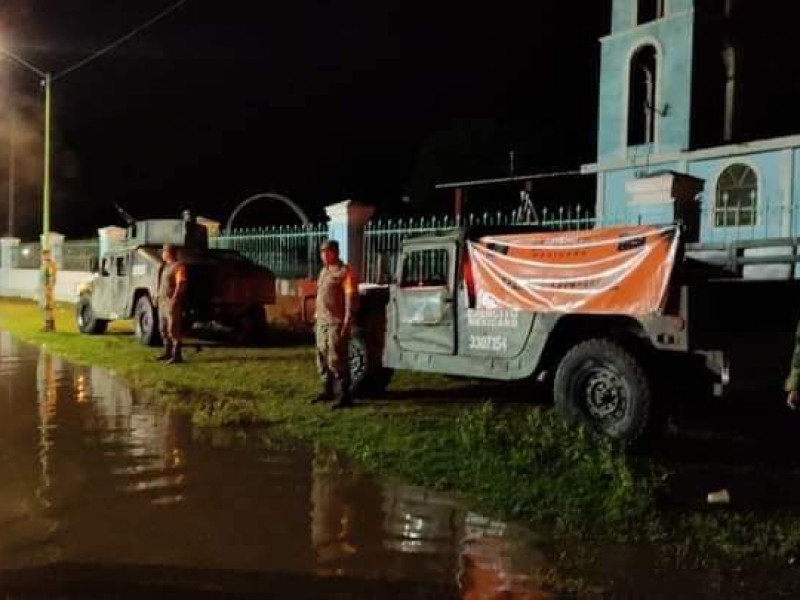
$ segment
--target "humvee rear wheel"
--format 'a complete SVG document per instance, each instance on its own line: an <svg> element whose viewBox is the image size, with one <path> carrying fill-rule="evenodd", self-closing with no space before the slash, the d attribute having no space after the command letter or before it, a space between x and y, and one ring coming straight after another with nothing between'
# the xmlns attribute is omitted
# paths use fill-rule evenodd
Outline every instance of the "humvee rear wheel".
<svg viewBox="0 0 800 600"><path fill-rule="evenodd" d="M560 415L570 424L584 424L606 436L626 444L632 444L641 438L652 424L652 394L650 384L642 366L628 350L614 342L601 339L593 339L574 346L563 358L556 372L554 384L555 405Z"/></svg>
<svg viewBox="0 0 800 600"><path fill-rule="evenodd" d="M135 321L135 335L140 344L148 346L157 346L161 341L158 326L158 319L157 310L153 305L148 295L143 295L138 300L135 307L134 319Z"/></svg>
<svg viewBox="0 0 800 600"><path fill-rule="evenodd" d="M81 296L76 307L76 324L78 329L81 333L93 335L103 334L107 330L108 321L96 317L91 301L91 296Z"/></svg>
<svg viewBox="0 0 800 600"><path fill-rule="evenodd" d="M393 370L384 367L380 364L375 364L375 357L370 357L364 337L357 330L351 337L349 345L349 363L351 379L351 389L354 394L362 396L380 396L385 392L393 374ZM379 362L380 357L376 357Z"/></svg>

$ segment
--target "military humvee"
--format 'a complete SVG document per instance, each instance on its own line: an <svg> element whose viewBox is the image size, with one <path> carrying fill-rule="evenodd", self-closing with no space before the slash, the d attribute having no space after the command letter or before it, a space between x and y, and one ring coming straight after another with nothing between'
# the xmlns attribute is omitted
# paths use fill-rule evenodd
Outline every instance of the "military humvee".
<svg viewBox="0 0 800 600"><path fill-rule="evenodd" d="M143 346L160 344L156 299L161 262L161 248L165 242L176 245L179 260L186 265L188 278L184 311L185 330L203 328L221 329L233 335L235 340L241 342L255 341L266 327L265 305L274 304L276 293L274 276L268 269L258 266L235 251L208 248L207 229L187 215L184 219L155 219L129 222L124 242L105 252L94 265L92 280L80 288L76 312L77 328L83 334L103 334L111 320L134 318L136 338Z"/></svg>
<svg viewBox="0 0 800 600"><path fill-rule="evenodd" d="M392 370L399 369L498 380L538 380L546 384L560 413L570 422L583 423L622 443L631 443L658 429L676 401L715 395L761 397L765 392L779 394L793 346L792 333L800 311L800 280L746 280L741 272L744 265L799 262L798 256L738 257L734 266L722 266L691 257L683 242L677 244L674 261L665 263L664 308L646 313L626 309L604 314L552 309L540 311L517 308L509 301L524 291L517 282L499 275L491 284L508 292L509 305L491 308L476 306L475 264L467 260L469 241L480 239L474 232L456 231L403 240L394 284L387 286L367 286L361 290L361 307L350 350L352 380L367 392L380 392L388 383ZM521 260L506 255L510 248L493 238L486 250L508 262ZM621 237L616 252L643 256L644 249ZM556 233L537 264L544 265L563 242ZM565 292L549 282L550 294ZM570 288L567 292L574 295L582 290ZM725 256L738 256L735 248Z"/></svg>

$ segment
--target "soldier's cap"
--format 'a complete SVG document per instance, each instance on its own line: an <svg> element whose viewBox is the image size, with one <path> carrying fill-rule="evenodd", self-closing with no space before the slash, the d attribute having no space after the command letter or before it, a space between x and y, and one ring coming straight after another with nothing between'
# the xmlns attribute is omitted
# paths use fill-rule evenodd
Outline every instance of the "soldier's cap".
<svg viewBox="0 0 800 600"><path fill-rule="evenodd" d="M338 241L334 240L324 240L320 245L320 251L323 251L327 249L337 252L339 251L339 245Z"/></svg>

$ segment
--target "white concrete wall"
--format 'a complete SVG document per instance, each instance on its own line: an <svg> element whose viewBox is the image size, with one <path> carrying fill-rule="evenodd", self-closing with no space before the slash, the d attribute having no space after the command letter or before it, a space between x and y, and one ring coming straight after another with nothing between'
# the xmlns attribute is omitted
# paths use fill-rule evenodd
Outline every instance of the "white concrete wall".
<svg viewBox="0 0 800 600"><path fill-rule="evenodd" d="M39 300L39 271L35 269L0 269L0 296L25 298ZM77 298L77 289L78 285L91 279L92 274L88 272L70 271L58 271L56 277L55 296L57 301L68 302L75 302Z"/></svg>
<svg viewBox="0 0 800 600"><path fill-rule="evenodd" d="M33 299L39 300L39 271L35 269L0 269L0 296ZM57 271L55 292L57 301L66 302L75 302L77 298L77 287L82 283L90 281L93 273L78 271ZM299 280L293 280L277 279L276 286L278 295L294 296L299 294Z"/></svg>

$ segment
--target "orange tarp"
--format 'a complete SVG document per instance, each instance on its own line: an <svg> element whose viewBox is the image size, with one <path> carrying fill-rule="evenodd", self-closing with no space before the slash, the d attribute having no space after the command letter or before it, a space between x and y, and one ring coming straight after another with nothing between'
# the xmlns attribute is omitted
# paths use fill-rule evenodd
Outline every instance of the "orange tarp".
<svg viewBox="0 0 800 600"><path fill-rule="evenodd" d="M679 229L674 226L621 226L584 231L516 234L484 237L468 244L477 308L490 309L501 308L545 312L567 312L642 315L663 311L667 288L674 264L679 241Z"/></svg>

